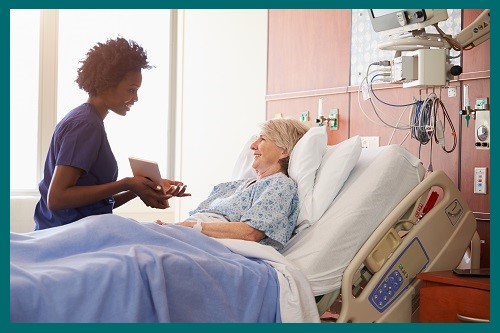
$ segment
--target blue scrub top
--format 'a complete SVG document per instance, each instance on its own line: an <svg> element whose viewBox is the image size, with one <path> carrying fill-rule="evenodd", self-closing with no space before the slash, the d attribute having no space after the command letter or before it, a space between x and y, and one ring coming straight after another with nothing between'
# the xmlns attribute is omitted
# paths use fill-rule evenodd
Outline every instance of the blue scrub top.
<svg viewBox="0 0 500 333"><path fill-rule="evenodd" d="M45 163L44 176L39 185L41 197L35 209L34 217L36 230L59 226L73 222L87 216L101 214L112 213L114 202L113 196L82 207L52 211L47 208L47 197L48 191L56 165L65 165L80 168L84 172L75 184L79 186L97 185L117 181L118 167L107 138L103 120L96 110L89 103L84 103L71 111L58 123L54 132Z"/></svg>

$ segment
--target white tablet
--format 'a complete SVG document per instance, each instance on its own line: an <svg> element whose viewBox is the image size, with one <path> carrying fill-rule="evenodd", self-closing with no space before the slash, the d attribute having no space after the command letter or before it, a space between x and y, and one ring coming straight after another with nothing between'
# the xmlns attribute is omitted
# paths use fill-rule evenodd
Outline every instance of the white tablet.
<svg viewBox="0 0 500 333"><path fill-rule="evenodd" d="M129 157L130 165L134 176L142 176L150 179L160 186L163 186L163 183L160 171L157 163L153 161L146 160L134 157Z"/></svg>

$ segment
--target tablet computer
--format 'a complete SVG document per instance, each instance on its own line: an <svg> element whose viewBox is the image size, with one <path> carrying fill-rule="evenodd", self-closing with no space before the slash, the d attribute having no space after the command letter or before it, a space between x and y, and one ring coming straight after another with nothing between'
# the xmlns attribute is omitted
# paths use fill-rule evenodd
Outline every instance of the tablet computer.
<svg viewBox="0 0 500 333"><path fill-rule="evenodd" d="M134 176L140 176L145 177L153 181L158 185L163 186L163 183L160 171L157 163L156 162L138 158L134 157L129 157L130 165Z"/></svg>

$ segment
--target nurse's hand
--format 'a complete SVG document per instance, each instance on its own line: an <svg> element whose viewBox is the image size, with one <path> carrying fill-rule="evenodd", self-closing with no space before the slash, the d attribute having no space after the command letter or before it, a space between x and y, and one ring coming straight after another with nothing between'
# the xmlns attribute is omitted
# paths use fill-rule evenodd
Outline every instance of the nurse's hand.
<svg viewBox="0 0 500 333"><path fill-rule="evenodd" d="M131 190L143 201L146 206L159 209L164 209L169 207L168 199L170 199L173 195L166 193L160 185L156 184L148 178L138 176L136 177L132 177L132 183Z"/></svg>

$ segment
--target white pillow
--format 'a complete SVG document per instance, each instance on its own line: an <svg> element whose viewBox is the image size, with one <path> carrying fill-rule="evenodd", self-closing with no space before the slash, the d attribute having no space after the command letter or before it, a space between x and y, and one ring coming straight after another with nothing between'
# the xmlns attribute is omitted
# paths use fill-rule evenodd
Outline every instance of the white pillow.
<svg viewBox="0 0 500 333"><path fill-rule="evenodd" d="M233 169L231 180L236 180L252 178L256 178L258 176L252 166L254 158L253 153L254 152L250 149L250 145L257 139L257 135L253 135L245 144L237 159Z"/></svg>
<svg viewBox="0 0 500 333"><path fill-rule="evenodd" d="M306 183L310 187L299 192L300 208L296 231L302 230L318 221L336 197L358 160L362 149L360 136L356 136L332 146L327 147L315 176L313 185Z"/></svg>
<svg viewBox="0 0 500 333"><path fill-rule="evenodd" d="M290 157L288 172L290 177L297 183L299 190L310 188L314 185L315 174L320 164L327 145L327 138L326 127L315 127L309 129L304 135L296 144ZM233 171L231 180L235 180L251 178L256 178L256 173L252 166L254 158L250 145L256 140L257 136L255 134L246 142L236 161Z"/></svg>
<svg viewBox="0 0 500 333"><path fill-rule="evenodd" d="M299 214L296 232L302 230L318 221L336 197L358 160L361 153L361 141L359 136L355 136L336 145L327 146L327 137L326 126L310 128L295 146L290 157L288 172L290 177L297 183L299 202ZM245 144L237 160L233 170L232 180L256 178L256 173L252 166L254 157L250 145L257 138L253 135Z"/></svg>
<svg viewBox="0 0 500 333"><path fill-rule="evenodd" d="M327 138L326 127L314 127L309 129L297 143L291 153L288 170L289 176L297 183L299 202L299 211L304 206L305 198L311 195L315 182L317 171L320 165L327 146Z"/></svg>

